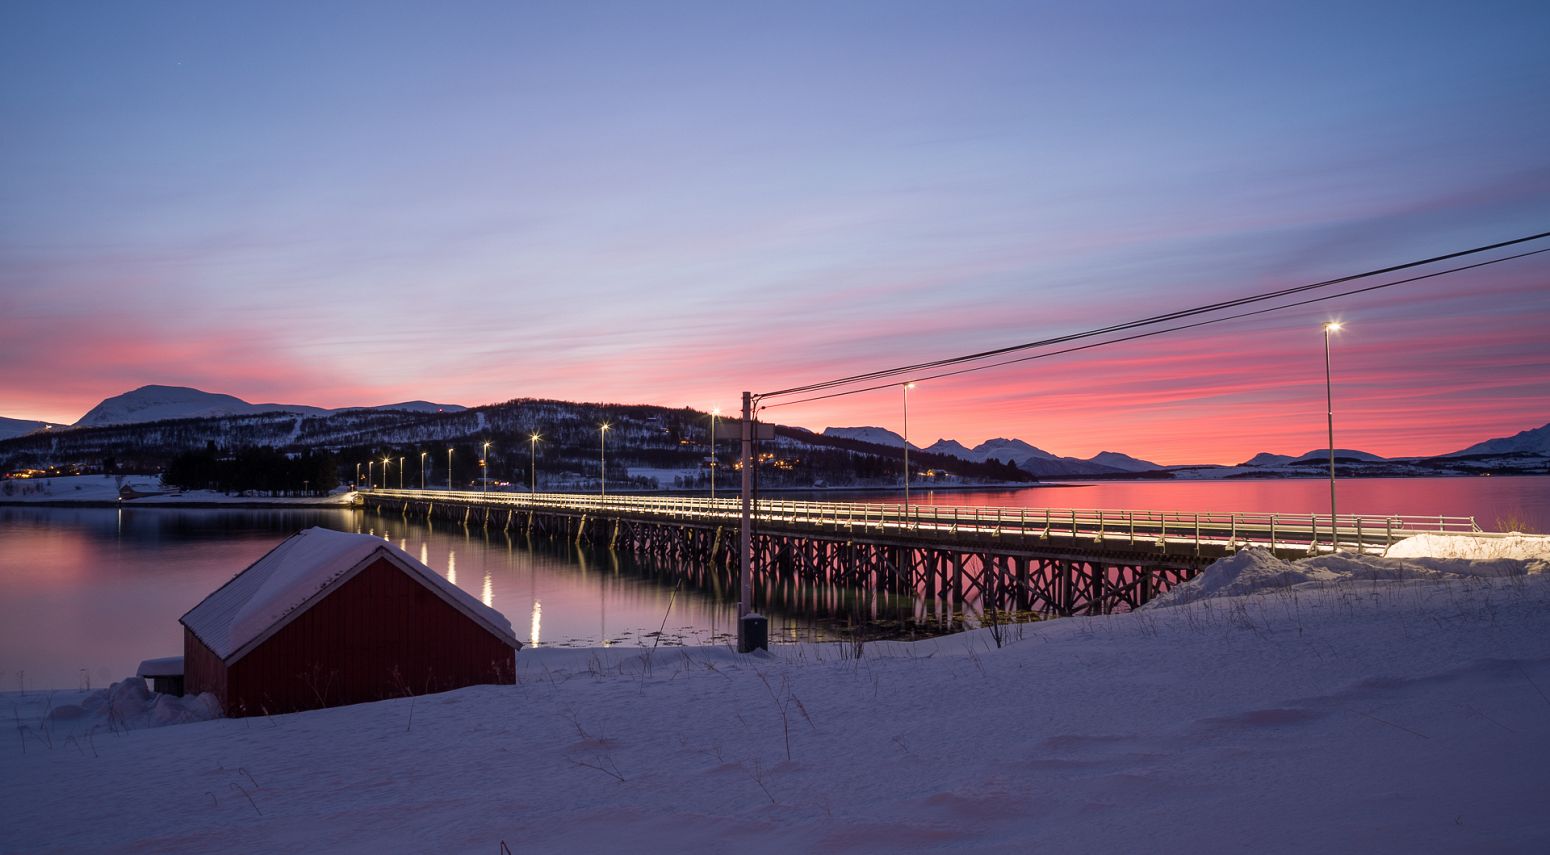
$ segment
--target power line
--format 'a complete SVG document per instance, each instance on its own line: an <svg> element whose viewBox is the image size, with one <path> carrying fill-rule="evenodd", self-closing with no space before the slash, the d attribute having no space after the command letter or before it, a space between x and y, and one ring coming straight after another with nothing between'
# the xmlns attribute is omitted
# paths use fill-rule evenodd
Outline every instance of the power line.
<svg viewBox="0 0 1550 855"><path fill-rule="evenodd" d="M925 382L1040 359L1082 351L1151 337L1290 309L1425 280L1539 254L1550 252L1549 247L1484 261L1329 295L1321 296L1256 310L1136 334L962 369L914 377L911 382ZM761 409L769 409L897 387L897 382L882 384L761 406Z"/></svg>
<svg viewBox="0 0 1550 855"><path fill-rule="evenodd" d="M1100 328L972 354L876 371L755 395L759 400L818 391L977 361L1014 352L1064 343L1153 325L1275 299L1502 248L1550 237L1550 231L1337 278L1205 305ZM1387 287L1539 253L1535 251L1386 284L1378 287ZM814 400L869 391L895 384L884 384L854 391L802 399ZM1307 302L1335 298L1377 289L1369 287ZM1011 360L998 365L1025 360ZM1293 303L1284 308L1306 303ZM1185 329L1195 325L1174 328ZM1135 337L1114 340L1125 341Z"/></svg>

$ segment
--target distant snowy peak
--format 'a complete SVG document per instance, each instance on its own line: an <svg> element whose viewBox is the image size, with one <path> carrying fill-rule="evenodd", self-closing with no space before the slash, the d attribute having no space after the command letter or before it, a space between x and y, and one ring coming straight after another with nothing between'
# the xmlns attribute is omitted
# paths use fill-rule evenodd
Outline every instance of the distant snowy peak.
<svg viewBox="0 0 1550 855"><path fill-rule="evenodd" d="M1371 453L1358 450L1335 448L1334 455L1337 460L1353 460L1371 462L1383 461L1387 459ZM1328 460L1330 453L1328 448L1311 450L1289 462L1294 463L1322 460Z"/></svg>
<svg viewBox="0 0 1550 855"><path fill-rule="evenodd" d="M879 427L863 426L861 427L828 427L822 432L823 436L854 440L886 446L903 448L904 442L902 436L889 430Z"/></svg>
<svg viewBox="0 0 1550 855"><path fill-rule="evenodd" d="M299 405L252 404L230 395L211 393L187 387L149 385L104 400L76 422L76 426L88 427L125 424L177 419L249 414L280 411L304 414L322 414L327 410Z"/></svg>
<svg viewBox="0 0 1550 855"><path fill-rule="evenodd" d="M1062 477L1108 474L1124 471L1135 472L1161 469L1159 465L1115 452L1103 452L1089 460L1058 456L1018 439L998 438L988 440L971 449L954 440L943 438L924 449L929 452L953 455L965 460L982 463L991 460L1010 461L1023 471L1039 477L1051 476Z"/></svg>
<svg viewBox="0 0 1550 855"><path fill-rule="evenodd" d="M16 419L0 417L0 440L24 435L50 427L49 423L38 421Z"/></svg>
<svg viewBox="0 0 1550 855"><path fill-rule="evenodd" d="M1149 461L1138 459L1122 453L1107 451L1103 451L1088 459L1088 462L1126 471L1135 472L1150 471L1162 469L1162 466Z"/></svg>
<svg viewBox="0 0 1550 855"><path fill-rule="evenodd" d="M1277 454L1266 452L1262 452L1238 465L1243 466L1251 466L1258 467L1283 465L1291 462L1295 459L1292 455Z"/></svg>
<svg viewBox="0 0 1550 855"><path fill-rule="evenodd" d="M1500 454L1530 453L1550 456L1550 423L1540 427L1522 431L1510 437L1491 439L1443 456L1451 457Z"/></svg>
<svg viewBox="0 0 1550 855"><path fill-rule="evenodd" d="M1062 459L1058 456L1031 445L1019 439L995 438L981 443L971 451L977 460L985 460L990 458L1019 460L1030 459L1057 460Z"/></svg>
<svg viewBox="0 0 1550 855"><path fill-rule="evenodd" d="M955 456L965 460L970 461L974 460L972 451L955 440L942 438L924 449L925 452Z"/></svg>
<svg viewBox="0 0 1550 855"><path fill-rule="evenodd" d="M364 410L397 411L424 413L437 413L441 412L450 413L465 412L468 408L462 405L437 403L419 400L368 407L343 408L333 412L341 412L347 410Z"/></svg>

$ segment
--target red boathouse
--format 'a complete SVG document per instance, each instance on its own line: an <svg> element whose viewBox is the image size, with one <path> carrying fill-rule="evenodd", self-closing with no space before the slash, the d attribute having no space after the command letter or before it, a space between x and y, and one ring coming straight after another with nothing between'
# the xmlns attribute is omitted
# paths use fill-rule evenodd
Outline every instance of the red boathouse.
<svg viewBox="0 0 1550 855"><path fill-rule="evenodd" d="M185 632L184 679L187 693L213 692L229 717L296 711L449 690L475 684L515 683L515 652L521 647L508 620L400 549L376 536L313 528L290 537L181 617Z"/></svg>

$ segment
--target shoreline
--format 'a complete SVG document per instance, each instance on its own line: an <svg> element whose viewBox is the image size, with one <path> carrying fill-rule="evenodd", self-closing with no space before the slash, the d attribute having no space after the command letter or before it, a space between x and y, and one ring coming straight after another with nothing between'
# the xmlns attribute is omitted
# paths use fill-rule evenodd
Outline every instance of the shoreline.
<svg viewBox="0 0 1550 855"><path fill-rule="evenodd" d="M42 499L22 499L0 496L0 507L183 509L348 509L358 506L352 501L337 501L325 496L312 499L286 499L260 498L220 501L205 499L149 501L95 498L87 499L52 498ZM947 494L977 492L1007 493L1031 489L1072 489L1133 480L1105 478L1076 478L1057 482L943 485L928 487L912 486L911 495ZM760 494L894 494L903 492L901 485L793 487L789 486L761 488ZM1514 473L1495 475L1442 475L1422 476L1394 475L1341 478L1342 482L1351 481L1414 480L1418 477L1443 478L1550 478L1550 474ZM1187 484L1302 481L1311 479L1269 476L1258 478L1143 479L1145 483ZM705 490L661 489L646 491L618 491L615 495L642 496L668 496L705 495ZM737 491L728 491L725 498L737 498ZM525 492L514 492L510 495L525 495Z"/></svg>

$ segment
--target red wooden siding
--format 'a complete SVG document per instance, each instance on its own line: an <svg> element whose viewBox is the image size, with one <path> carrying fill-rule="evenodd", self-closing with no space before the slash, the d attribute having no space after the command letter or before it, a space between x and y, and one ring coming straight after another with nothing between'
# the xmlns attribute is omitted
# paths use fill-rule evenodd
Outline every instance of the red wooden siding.
<svg viewBox="0 0 1550 855"><path fill-rule="evenodd" d="M475 684L514 683L515 650L387 560L381 558L336 589L226 669L227 695L223 700L227 716L278 713L442 691Z"/></svg>
<svg viewBox="0 0 1550 855"><path fill-rule="evenodd" d="M185 627L184 668L184 690L186 694L197 695L206 692L213 693L226 707L226 666L194 633Z"/></svg>

